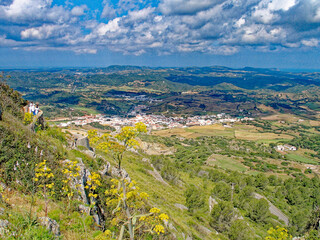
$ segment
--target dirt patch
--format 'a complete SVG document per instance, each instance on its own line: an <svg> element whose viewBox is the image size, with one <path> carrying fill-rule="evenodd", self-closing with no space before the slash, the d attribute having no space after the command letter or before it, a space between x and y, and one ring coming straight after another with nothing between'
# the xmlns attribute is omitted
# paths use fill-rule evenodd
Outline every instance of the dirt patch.
<svg viewBox="0 0 320 240"><path fill-rule="evenodd" d="M170 148L165 146L165 145L157 143L141 142L140 143L140 147L146 154L151 155L170 155L174 154L175 150L174 147L170 147Z"/></svg>

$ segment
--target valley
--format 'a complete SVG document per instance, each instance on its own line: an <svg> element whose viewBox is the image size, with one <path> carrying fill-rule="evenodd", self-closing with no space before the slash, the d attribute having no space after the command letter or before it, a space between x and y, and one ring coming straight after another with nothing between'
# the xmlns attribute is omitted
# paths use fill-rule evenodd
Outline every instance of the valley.
<svg viewBox="0 0 320 240"><path fill-rule="evenodd" d="M289 73L271 69L231 69L223 67L189 68L149 68L129 66L112 66L107 68L83 69L52 69L48 71L7 71L3 73L6 83L2 82L1 105L4 110L3 119L0 123L1 148L0 153L1 181L6 187L1 193L0 206L6 214L0 215L0 221L8 220L10 224L6 229L11 235L18 234L23 239L34 231L40 236L46 234L48 239L54 239L53 232L40 227L40 218L47 215L59 225L63 239L118 239L124 226L131 221L123 210L127 205L120 205L123 193L116 192L127 188L130 205L129 211L140 217L135 220L143 231L136 230L137 239L229 239L234 240L263 239L276 233L270 231L288 232L287 239L293 239L289 235L303 239L320 239L318 226L320 199L320 148L319 93L320 77L319 73ZM55 194L48 198L35 186L32 166L41 163L44 157L54 176ZM69 161L82 168L79 172L82 179L84 192L75 191L71 197L65 194L66 188L64 174L64 164ZM36 126L34 132L30 131L26 122L26 114L19 110L28 103L21 97L30 101L38 102L46 120L46 127ZM26 224L17 234L18 225L32 217L23 208L31 205L36 210L32 212L36 225ZM158 221L159 217L152 212L155 207L168 216L169 220ZM84 171L99 180L99 184L94 185L94 180L87 180ZM144 219L147 215L156 216L154 226ZM130 239L130 230L125 230L125 239ZM19 166L27 170L22 174ZM149 198L142 201L141 194Z"/></svg>

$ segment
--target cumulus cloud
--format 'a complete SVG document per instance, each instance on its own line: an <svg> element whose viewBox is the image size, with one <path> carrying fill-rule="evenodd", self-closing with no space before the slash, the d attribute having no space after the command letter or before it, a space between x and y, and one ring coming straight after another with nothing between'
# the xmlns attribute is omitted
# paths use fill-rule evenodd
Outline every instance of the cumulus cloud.
<svg viewBox="0 0 320 240"><path fill-rule="evenodd" d="M104 18L110 19L116 16L116 10L112 7L110 6L108 2L105 2L107 3L103 3L105 4L103 10L101 14L101 17Z"/></svg>
<svg viewBox="0 0 320 240"><path fill-rule="evenodd" d="M320 36L320 1L316 0L205 0L201 1L193 0L160 0L160 3L138 0L121 0L111 5L108 0L103 2L103 8L99 14L90 14L93 10L84 5L76 6L58 6L53 4L52 0L13 0L0 3L0 45L24 47L30 49L54 49L61 50L68 49L79 53L90 53L94 54L101 49L106 48L126 54L140 55L149 52L161 55L183 52L197 52L230 55L245 47L252 47L265 51L302 47L307 48L318 48Z"/></svg>
<svg viewBox="0 0 320 240"><path fill-rule="evenodd" d="M319 43L319 40L314 38L311 38L313 39L303 40L301 42L302 44L309 47L317 47Z"/></svg>
<svg viewBox="0 0 320 240"><path fill-rule="evenodd" d="M69 16L67 12L65 11L63 7L59 6L51 6L53 0L13 0L11 4L7 5L0 5L0 19L16 23L28 23L32 24L32 22L38 21L42 22L44 21L48 21L63 22L68 20Z"/></svg>
<svg viewBox="0 0 320 240"><path fill-rule="evenodd" d="M189 15L196 14L197 12L206 10L224 1L225 0L204 0L200 1L196 0L164 0L159 6L160 11L164 14L171 15Z"/></svg>
<svg viewBox="0 0 320 240"><path fill-rule="evenodd" d="M75 16L81 16L85 14L85 9L86 11L87 7L86 5L82 5L80 6L76 6L71 10L71 14Z"/></svg>
<svg viewBox="0 0 320 240"><path fill-rule="evenodd" d="M55 36L64 35L65 32L63 30L67 27L64 25L45 25L35 28L30 28L25 30L21 32L21 35L22 39L38 39L40 40L47 39L51 38Z"/></svg>

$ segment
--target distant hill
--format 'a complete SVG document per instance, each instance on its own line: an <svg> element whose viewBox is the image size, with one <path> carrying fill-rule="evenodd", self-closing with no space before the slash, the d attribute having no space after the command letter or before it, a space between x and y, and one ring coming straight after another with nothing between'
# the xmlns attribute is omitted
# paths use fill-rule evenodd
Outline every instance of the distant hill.
<svg viewBox="0 0 320 240"><path fill-rule="evenodd" d="M70 113L74 115L86 114L92 110L112 115L126 115L138 105L145 105L144 112L149 113L153 111L160 113L197 114L206 112L219 111L228 112L234 115L238 114L239 104L246 102L244 112L253 116L261 114L256 107L252 108L252 104L257 106L261 104L271 107L276 105L279 112L292 113L307 117L313 117L316 112L308 112L308 108L305 108L307 101L319 102L318 92L312 89L320 88L320 73L306 72L302 73L281 71L277 69L254 68L248 67L236 69L220 66L196 67L147 67L114 65L103 68L86 68L23 70L13 70L4 72L12 77L6 80L11 87L21 92L26 99L37 101L47 106L48 115L64 116ZM124 101L115 94L109 94L111 90L120 91L123 95L138 94L149 96L146 101ZM192 95L193 104L190 109L190 96L176 97L184 92L202 93L198 95Z"/></svg>

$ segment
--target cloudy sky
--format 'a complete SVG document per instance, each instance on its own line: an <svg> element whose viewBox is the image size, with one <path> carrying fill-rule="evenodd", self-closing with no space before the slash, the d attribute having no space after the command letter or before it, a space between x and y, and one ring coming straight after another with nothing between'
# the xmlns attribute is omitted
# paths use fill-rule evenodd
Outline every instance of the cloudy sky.
<svg viewBox="0 0 320 240"><path fill-rule="evenodd" d="M156 0L152 1L132 0L0 0L0 68L20 67L105 66L116 64L123 64L153 66L197 66L220 65L232 67L241 67L245 66L289 68L320 69L320 0Z"/></svg>

